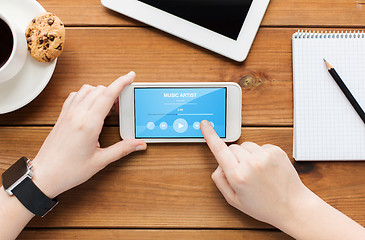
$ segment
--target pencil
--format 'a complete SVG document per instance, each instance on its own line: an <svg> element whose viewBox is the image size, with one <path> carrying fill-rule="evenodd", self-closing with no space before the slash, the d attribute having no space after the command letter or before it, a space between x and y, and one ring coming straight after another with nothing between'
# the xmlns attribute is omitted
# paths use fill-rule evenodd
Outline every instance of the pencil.
<svg viewBox="0 0 365 240"><path fill-rule="evenodd" d="M360 117L363 121L365 124L365 114L361 107L356 100L347 87L333 67L324 59L323 59L330 74L337 84L349 101Z"/></svg>

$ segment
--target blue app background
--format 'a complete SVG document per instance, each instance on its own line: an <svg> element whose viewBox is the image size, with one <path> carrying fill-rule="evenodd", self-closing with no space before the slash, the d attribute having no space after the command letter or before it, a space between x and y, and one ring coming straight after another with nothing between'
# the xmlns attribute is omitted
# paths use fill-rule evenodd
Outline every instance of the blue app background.
<svg viewBox="0 0 365 240"><path fill-rule="evenodd" d="M203 120L207 120L213 123L215 130L220 137L226 138L226 102L227 88L134 88L135 106L135 124L136 138L201 138L203 137L198 124Z"/></svg>

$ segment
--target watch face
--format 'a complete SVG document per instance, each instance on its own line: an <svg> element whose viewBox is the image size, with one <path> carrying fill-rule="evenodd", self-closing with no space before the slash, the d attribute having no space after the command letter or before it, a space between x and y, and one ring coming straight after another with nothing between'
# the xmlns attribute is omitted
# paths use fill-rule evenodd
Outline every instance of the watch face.
<svg viewBox="0 0 365 240"><path fill-rule="evenodd" d="M28 172L27 164L27 160L29 160L25 157L23 157L20 159L2 174L2 183L5 190L12 186L14 183Z"/></svg>

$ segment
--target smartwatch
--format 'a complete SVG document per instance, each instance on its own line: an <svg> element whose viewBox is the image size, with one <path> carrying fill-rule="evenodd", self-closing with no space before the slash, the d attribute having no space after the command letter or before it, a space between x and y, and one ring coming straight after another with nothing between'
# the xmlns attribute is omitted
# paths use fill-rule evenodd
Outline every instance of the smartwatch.
<svg viewBox="0 0 365 240"><path fill-rule="evenodd" d="M22 157L3 173L1 177L2 183L5 190L9 195L15 195L17 198L29 211L38 216L42 216L43 217L50 211L58 204L57 198L51 199L44 194L35 184L32 180L33 172L31 171L32 165L30 164L30 160L25 157Z"/></svg>

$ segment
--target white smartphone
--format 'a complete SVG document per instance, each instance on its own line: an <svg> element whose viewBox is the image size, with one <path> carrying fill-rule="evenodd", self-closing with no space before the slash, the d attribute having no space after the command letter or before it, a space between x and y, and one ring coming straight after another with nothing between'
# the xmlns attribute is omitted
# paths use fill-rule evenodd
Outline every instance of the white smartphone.
<svg viewBox="0 0 365 240"><path fill-rule="evenodd" d="M120 134L123 139L141 139L147 142L205 142L200 129L200 122L207 119L212 125L220 138L227 142L232 142L237 140L241 134L241 124L242 90L238 84L229 82L193 83L182 82L180 83L134 83L126 87L120 95L119 107L120 109Z"/></svg>

